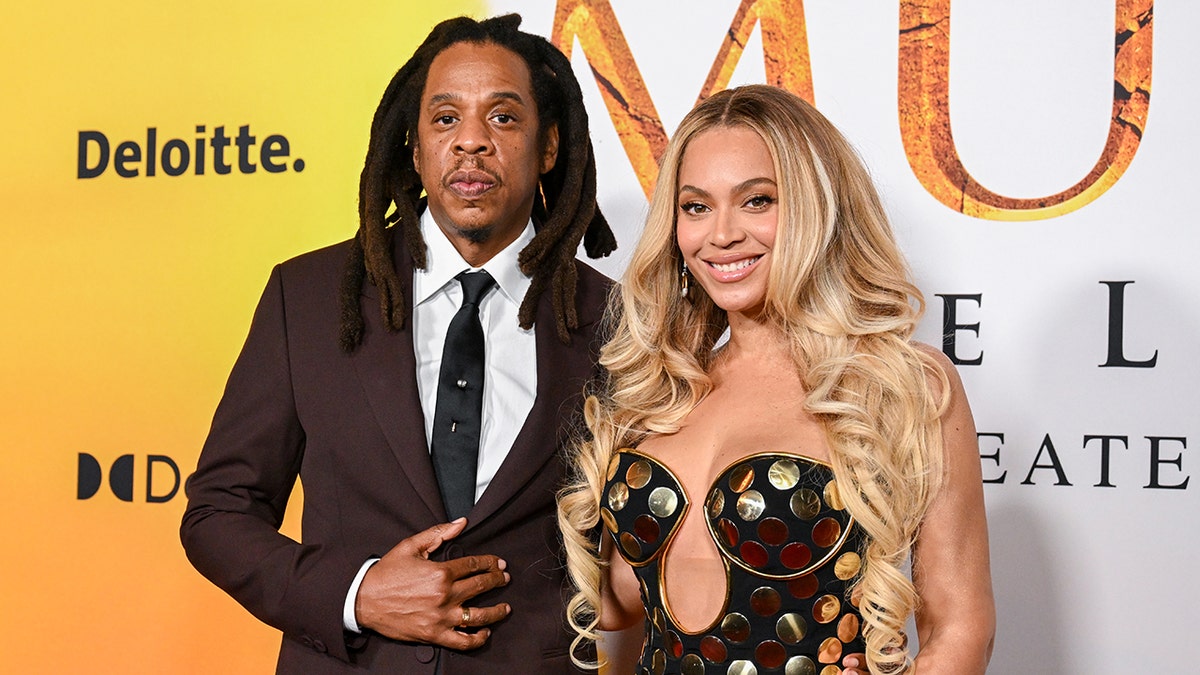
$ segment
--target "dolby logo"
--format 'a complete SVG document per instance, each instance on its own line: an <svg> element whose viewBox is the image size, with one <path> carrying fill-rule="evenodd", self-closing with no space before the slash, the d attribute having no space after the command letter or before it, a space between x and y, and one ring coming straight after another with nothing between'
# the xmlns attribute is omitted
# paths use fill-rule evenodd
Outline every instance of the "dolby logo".
<svg viewBox="0 0 1200 675"><path fill-rule="evenodd" d="M134 454L125 454L114 460L107 470L107 486L116 498L125 502L135 502L135 477L144 485L141 495L146 503L167 503L177 495L182 484L182 476L178 466L174 460L164 455L145 455L144 471L138 473L135 469L139 463ZM94 497L105 483L105 471L97 458L87 453L78 453L77 499L86 500Z"/></svg>

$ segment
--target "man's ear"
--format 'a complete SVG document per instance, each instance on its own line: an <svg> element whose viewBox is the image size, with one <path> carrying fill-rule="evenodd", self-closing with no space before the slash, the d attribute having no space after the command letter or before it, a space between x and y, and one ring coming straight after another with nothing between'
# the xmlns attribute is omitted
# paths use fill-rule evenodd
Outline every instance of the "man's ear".
<svg viewBox="0 0 1200 675"><path fill-rule="evenodd" d="M419 176L421 172L420 159L419 139L414 138L412 144L412 161L414 170Z"/></svg>
<svg viewBox="0 0 1200 675"><path fill-rule="evenodd" d="M554 166L557 160L559 137L557 125L553 124L547 129L544 135L544 142L542 150L540 173L544 174L550 171Z"/></svg>

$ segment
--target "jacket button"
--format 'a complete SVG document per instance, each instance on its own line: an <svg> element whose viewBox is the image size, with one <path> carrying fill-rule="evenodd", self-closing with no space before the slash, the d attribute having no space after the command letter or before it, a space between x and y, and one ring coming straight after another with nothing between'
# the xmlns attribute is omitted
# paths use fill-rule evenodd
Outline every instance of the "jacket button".
<svg viewBox="0 0 1200 675"><path fill-rule="evenodd" d="M422 663L429 663L433 661L436 655L436 651L434 647L429 645L419 645L416 649L416 659Z"/></svg>
<svg viewBox="0 0 1200 675"><path fill-rule="evenodd" d="M313 647L313 641L308 635L302 635L300 639L301 644L309 648Z"/></svg>
<svg viewBox="0 0 1200 675"><path fill-rule="evenodd" d="M322 653L326 653L327 649L326 645L319 639L314 639L312 642L312 646L317 652Z"/></svg>
<svg viewBox="0 0 1200 675"><path fill-rule="evenodd" d="M452 543L446 547L445 556L446 560L454 560L464 556L464 551L462 547L456 543Z"/></svg>

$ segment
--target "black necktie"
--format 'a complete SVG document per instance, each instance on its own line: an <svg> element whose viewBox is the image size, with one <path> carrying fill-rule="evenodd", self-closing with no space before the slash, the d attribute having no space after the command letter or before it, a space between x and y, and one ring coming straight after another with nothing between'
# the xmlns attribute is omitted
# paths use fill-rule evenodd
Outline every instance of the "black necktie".
<svg viewBox="0 0 1200 675"><path fill-rule="evenodd" d="M481 430L484 375L484 335L478 313L478 302L496 282L485 270L475 273L462 272L456 277L463 289L463 303L448 326L440 368L432 436L432 458L448 519L453 520L466 515L474 504L478 456Z"/></svg>

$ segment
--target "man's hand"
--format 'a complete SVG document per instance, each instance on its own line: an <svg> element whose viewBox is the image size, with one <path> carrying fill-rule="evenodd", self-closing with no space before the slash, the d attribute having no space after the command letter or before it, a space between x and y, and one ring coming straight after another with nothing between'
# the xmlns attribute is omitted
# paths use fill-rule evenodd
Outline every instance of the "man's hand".
<svg viewBox="0 0 1200 675"><path fill-rule="evenodd" d="M843 660L844 669L841 671L843 675L867 675L869 672L866 657L864 653L854 653L846 656Z"/></svg>
<svg viewBox="0 0 1200 675"><path fill-rule="evenodd" d="M429 554L445 542L457 536L466 527L466 518L461 518L453 522L437 525L400 542L369 569L363 579L355 601L356 618L360 626L396 640L435 644L458 650L474 649L483 645L491 635L488 626L507 616L512 610L506 603L485 607L469 607L469 599L509 582L505 561L493 555L468 556L444 562L430 561ZM457 628L480 629L472 632L463 632Z"/></svg>

